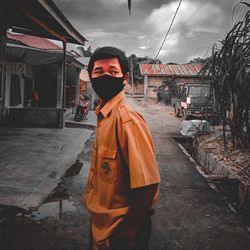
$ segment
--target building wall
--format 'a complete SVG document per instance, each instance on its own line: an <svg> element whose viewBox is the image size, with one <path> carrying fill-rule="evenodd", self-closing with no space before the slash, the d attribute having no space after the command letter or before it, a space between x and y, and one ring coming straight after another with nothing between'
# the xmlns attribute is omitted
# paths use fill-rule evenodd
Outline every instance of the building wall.
<svg viewBox="0 0 250 250"><path fill-rule="evenodd" d="M190 77L191 78L177 78L177 84L178 86L182 86L187 83L198 83L196 84L204 83L208 83L209 81L209 79L207 78Z"/></svg>
<svg viewBox="0 0 250 250"><path fill-rule="evenodd" d="M3 124L6 126L15 127L28 127L47 128L63 128L64 126L64 115L65 109L55 108L41 108L31 107L23 108L19 108L13 107L15 108L9 108L9 113Z"/></svg>
<svg viewBox="0 0 250 250"><path fill-rule="evenodd" d="M148 85L147 94L147 98L152 99L157 99L157 92L153 89L162 85L163 81L170 80L172 79L172 75L171 77L163 76L148 76ZM182 86L186 83L208 83L208 78L200 77L177 77L176 79L176 83L178 86Z"/></svg>
<svg viewBox="0 0 250 250"><path fill-rule="evenodd" d="M163 81L169 78L162 76L148 76L148 86L151 87L157 87L161 86Z"/></svg>
<svg viewBox="0 0 250 250"><path fill-rule="evenodd" d="M143 95L144 93L144 85L139 83L140 84L136 84L135 82L134 87L134 94L136 94ZM132 94L132 85L130 84L126 84L125 89L126 93L131 94Z"/></svg>

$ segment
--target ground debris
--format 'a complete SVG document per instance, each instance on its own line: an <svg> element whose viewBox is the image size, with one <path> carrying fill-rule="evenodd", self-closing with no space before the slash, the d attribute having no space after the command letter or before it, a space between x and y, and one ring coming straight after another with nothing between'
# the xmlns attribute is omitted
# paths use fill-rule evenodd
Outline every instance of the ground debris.
<svg viewBox="0 0 250 250"><path fill-rule="evenodd" d="M242 177L247 177L247 180L250 176L250 150L246 150L234 149L232 144L229 139L228 146L228 150L226 151L224 150L224 146L222 134L222 129L220 126L216 126L211 134L207 135L199 135L199 137L197 137L197 145L200 149L201 148L207 152L212 153L217 159L219 161L225 162L227 166L232 168L232 170Z"/></svg>

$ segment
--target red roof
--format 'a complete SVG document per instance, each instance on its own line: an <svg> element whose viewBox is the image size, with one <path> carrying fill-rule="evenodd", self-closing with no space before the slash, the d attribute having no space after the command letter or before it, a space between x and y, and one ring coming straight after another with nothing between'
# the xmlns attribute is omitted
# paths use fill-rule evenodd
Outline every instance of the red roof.
<svg viewBox="0 0 250 250"><path fill-rule="evenodd" d="M27 35L23 34L16 34L8 32L7 34L7 38L11 40L17 41L23 43L23 44L33 48L48 50L62 50L62 47L45 38L34 36Z"/></svg>
<svg viewBox="0 0 250 250"><path fill-rule="evenodd" d="M203 66L203 64L197 64L192 63L188 64L152 64L154 65L148 64L140 64L140 69L141 75L147 75L168 76L193 76L198 75Z"/></svg>

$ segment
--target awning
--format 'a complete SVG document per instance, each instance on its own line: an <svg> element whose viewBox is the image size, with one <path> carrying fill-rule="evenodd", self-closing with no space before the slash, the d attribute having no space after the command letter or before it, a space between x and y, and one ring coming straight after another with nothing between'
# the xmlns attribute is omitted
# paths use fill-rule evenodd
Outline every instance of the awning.
<svg viewBox="0 0 250 250"><path fill-rule="evenodd" d="M58 8L52 0L0 0L0 28L11 28L13 32L34 35L48 38L62 41L72 43L79 44L83 45L87 39L82 36L71 24Z"/></svg>
<svg viewBox="0 0 250 250"><path fill-rule="evenodd" d="M58 63L63 61L63 54L62 50L57 52L53 51L36 50L19 47L13 46L8 46L7 49L7 62L14 62L25 63L31 65L36 66L54 63ZM71 63L74 61L74 57L69 55L66 56L66 61L67 63Z"/></svg>

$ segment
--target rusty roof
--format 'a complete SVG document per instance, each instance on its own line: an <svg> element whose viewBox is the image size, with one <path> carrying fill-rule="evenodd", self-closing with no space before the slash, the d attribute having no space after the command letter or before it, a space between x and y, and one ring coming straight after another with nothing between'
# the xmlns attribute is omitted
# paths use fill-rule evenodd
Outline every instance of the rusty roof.
<svg viewBox="0 0 250 250"><path fill-rule="evenodd" d="M16 34L8 32L7 33L7 38L16 42L19 42L30 47L39 49L50 50L62 50L62 47L49 40L45 38L23 34Z"/></svg>
<svg viewBox="0 0 250 250"><path fill-rule="evenodd" d="M194 76L198 75L203 66L203 64L193 63L191 63L187 64L152 64L154 65L148 64L139 64L141 75L158 76L180 76L187 77Z"/></svg>

